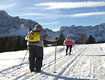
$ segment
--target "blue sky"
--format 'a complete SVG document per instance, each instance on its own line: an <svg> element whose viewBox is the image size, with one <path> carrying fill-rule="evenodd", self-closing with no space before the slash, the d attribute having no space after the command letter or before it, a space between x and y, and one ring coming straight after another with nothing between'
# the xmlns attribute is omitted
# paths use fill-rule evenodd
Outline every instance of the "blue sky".
<svg viewBox="0 0 105 80"><path fill-rule="evenodd" d="M0 0L0 10L4 10L7 11L8 14L12 16L19 16L21 18L27 19L31 19L37 22L43 26L45 28L49 28L55 30L59 29L62 26L69 26L74 25L78 26L81 25L86 26L91 25L95 25L103 23L105 23L105 0Z"/></svg>

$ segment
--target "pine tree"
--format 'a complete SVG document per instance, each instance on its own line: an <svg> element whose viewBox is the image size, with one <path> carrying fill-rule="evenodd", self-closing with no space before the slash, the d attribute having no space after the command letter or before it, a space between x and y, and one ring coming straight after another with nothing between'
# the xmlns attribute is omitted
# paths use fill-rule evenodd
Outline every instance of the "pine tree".
<svg viewBox="0 0 105 80"><path fill-rule="evenodd" d="M12 51L23 50L27 48L26 42L24 38L25 37L15 36L11 36L7 37L0 37L0 52Z"/></svg>
<svg viewBox="0 0 105 80"><path fill-rule="evenodd" d="M63 45L64 39L65 39L63 33L61 33L58 40L57 44L59 45Z"/></svg>
<svg viewBox="0 0 105 80"><path fill-rule="evenodd" d="M94 37L91 35L90 35L86 42L86 44L92 44L96 42Z"/></svg>
<svg viewBox="0 0 105 80"><path fill-rule="evenodd" d="M78 43L82 44L85 43L85 42L87 38L87 37L86 33L81 33L78 39Z"/></svg>

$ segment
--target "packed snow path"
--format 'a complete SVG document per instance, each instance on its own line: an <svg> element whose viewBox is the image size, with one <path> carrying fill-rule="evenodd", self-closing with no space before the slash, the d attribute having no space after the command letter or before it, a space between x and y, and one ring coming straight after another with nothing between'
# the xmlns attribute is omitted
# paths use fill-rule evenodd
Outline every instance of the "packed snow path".
<svg viewBox="0 0 105 80"><path fill-rule="evenodd" d="M20 69L19 68L23 59L25 54L26 54L26 50L24 51L10 52L0 53L0 80L105 80L105 44L93 44L89 45L76 45L72 50L72 55L69 55L65 56L65 48L62 46L57 46L56 65L55 62L55 47L50 47L44 48L44 58L43 63L42 72L38 73L30 73L28 66L28 54L26 57L23 64L22 65ZM53 72L56 71L56 73Z"/></svg>

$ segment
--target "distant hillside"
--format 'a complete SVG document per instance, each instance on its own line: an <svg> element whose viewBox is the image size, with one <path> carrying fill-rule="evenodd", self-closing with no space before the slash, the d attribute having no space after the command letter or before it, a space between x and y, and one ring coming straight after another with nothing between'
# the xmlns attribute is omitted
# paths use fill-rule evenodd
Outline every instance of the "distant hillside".
<svg viewBox="0 0 105 80"><path fill-rule="evenodd" d="M37 24L37 22L31 20L21 19L17 15L16 17L13 17L7 14L8 13L2 10L0 10L0 36L16 35L14 34L15 32L16 34L23 34L18 31L23 31L29 29L27 27L34 27ZM23 26L21 26L21 24L24 24L24 27ZM24 27L27 28L27 29L24 29ZM11 34L11 32L14 32ZM16 32L19 32L19 33L16 33ZM23 30L22 29L23 29ZM23 33L24 34L24 33Z"/></svg>
<svg viewBox="0 0 105 80"><path fill-rule="evenodd" d="M97 40L95 41L100 41L100 40L104 41L105 39L105 23L102 24L101 24L94 26L78 26L72 25L74 26L63 26L58 30L60 31L55 32L48 29L46 29L46 30L49 35L56 36L56 37L60 35L62 32L65 37L68 35L72 35L70 36L76 39L77 39L81 36L80 35L84 34L88 37L87 38L91 35Z"/></svg>
<svg viewBox="0 0 105 80"><path fill-rule="evenodd" d="M29 27L33 27L38 23L36 22L31 20L21 19L17 16L18 17L13 17L7 14L8 13L2 10L0 10L0 36L11 36L16 35L25 36L28 31L29 31ZM68 26L62 26L59 30L55 32L49 29L45 29L48 34L49 35L53 37L59 37L59 36L62 32L65 37L68 35L72 35L70 36L72 37L76 40L78 40L78 38L83 34L85 34L87 38L86 39L91 35L95 38L96 41L100 41L100 40L104 41L105 39L105 23L101 23L103 24L99 24L95 26L74 26L76 25ZM21 24L25 24L24 25L22 28Z"/></svg>

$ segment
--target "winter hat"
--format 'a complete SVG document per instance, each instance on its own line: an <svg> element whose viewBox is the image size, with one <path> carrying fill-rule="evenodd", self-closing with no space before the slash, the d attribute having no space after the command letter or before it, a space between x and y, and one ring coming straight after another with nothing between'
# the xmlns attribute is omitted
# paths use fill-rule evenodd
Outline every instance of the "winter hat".
<svg viewBox="0 0 105 80"><path fill-rule="evenodd" d="M68 35L67 38L70 38L70 35Z"/></svg>
<svg viewBox="0 0 105 80"><path fill-rule="evenodd" d="M34 28L35 30L38 29L42 30L42 26L39 24L37 24Z"/></svg>

